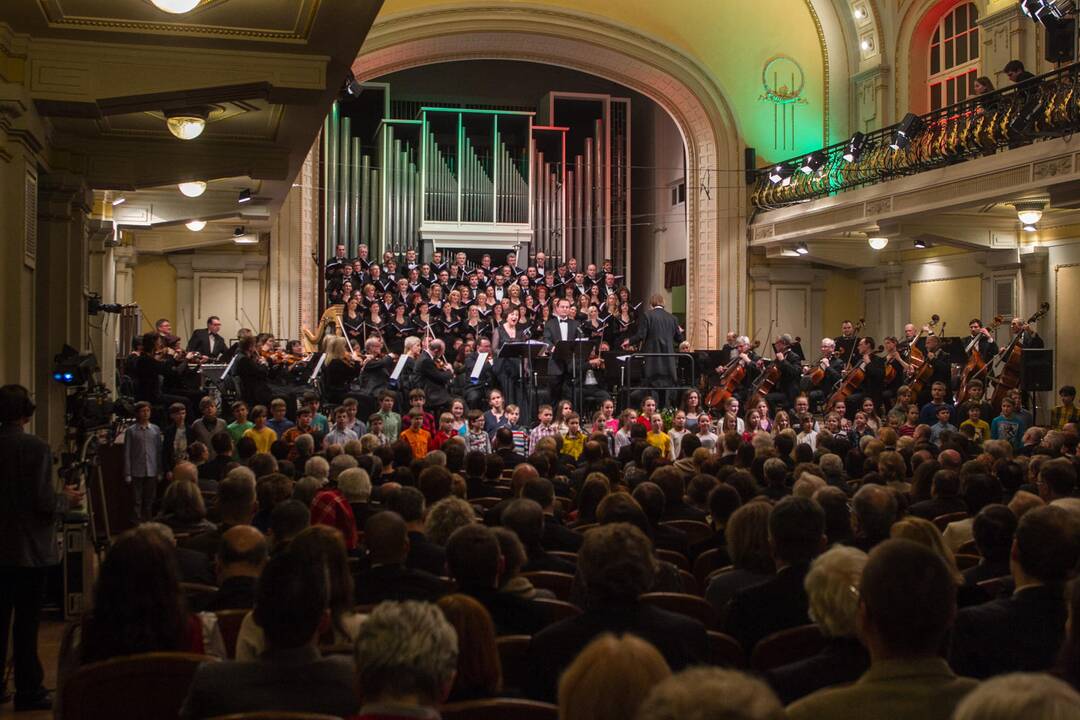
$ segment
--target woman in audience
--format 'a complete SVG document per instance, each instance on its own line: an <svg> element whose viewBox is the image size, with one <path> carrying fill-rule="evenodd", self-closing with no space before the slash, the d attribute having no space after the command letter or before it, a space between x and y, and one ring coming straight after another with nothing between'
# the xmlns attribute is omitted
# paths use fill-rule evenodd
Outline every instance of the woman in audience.
<svg viewBox="0 0 1080 720"><path fill-rule="evenodd" d="M591 472L587 477L580 491L575 499L576 509L572 522L568 523L570 528L597 523L596 510L599 504L610 492L610 483L607 477L598 472Z"/></svg>
<svg viewBox="0 0 1080 720"><path fill-rule="evenodd" d="M804 581L809 603L809 616L817 625L826 639L824 648L812 657L772 669L765 673L765 677L782 702L787 705L821 688L858 679L869 665L869 655L856 637L856 618L859 602L858 589L867 554L853 547L835 546L814 560Z"/></svg>
<svg viewBox="0 0 1080 720"><path fill-rule="evenodd" d="M314 525L302 531L290 541L287 552L297 554L313 564L322 564L326 569L329 587L330 627L322 637L323 644L331 645L350 645L354 642L364 616L355 612L353 598L353 579L348 566L348 557L343 537L337 529L324 525ZM249 613L242 622L237 641L236 660L255 660L265 651L265 639L262 629L256 624L253 614Z"/></svg>
<svg viewBox="0 0 1080 720"><path fill-rule="evenodd" d="M732 568L715 576L709 584L704 598L719 612L723 612L733 595L740 589L762 582L772 576L775 570L768 540L768 518L772 507L765 499L746 503L732 514L725 530L728 551L733 563Z"/></svg>
<svg viewBox="0 0 1080 720"><path fill-rule="evenodd" d="M163 498L160 512L155 521L163 523L179 534L195 534L214 529L214 524L208 521L206 507L201 493L196 483L185 479L175 481L169 484Z"/></svg>
<svg viewBox="0 0 1080 720"><path fill-rule="evenodd" d="M431 506L428 512L426 530L428 539L440 546L444 546L454 531L475 521L476 515L470 504L466 501L456 497L447 497L440 500Z"/></svg>
<svg viewBox="0 0 1080 720"><path fill-rule="evenodd" d="M453 594L442 597L437 603L447 620L455 629L458 640L457 670L451 690L446 702L456 702L499 697L502 686L502 670L495 635L495 629L490 615L483 605L468 595Z"/></svg>
<svg viewBox="0 0 1080 720"><path fill-rule="evenodd" d="M536 598L556 599L554 593L549 590L535 588L529 579L521 575L521 569L527 561L527 554L517 534L510 530L497 526L493 530L498 541L504 565L503 571L499 579L502 584L499 588L499 592L518 596L530 600Z"/></svg>
<svg viewBox="0 0 1080 720"><path fill-rule="evenodd" d="M953 720L1027 720L1035 718L1042 720L1071 720L1080 716L1080 696L1074 688L1056 679L1042 673L1012 673L987 680L971 692L960 702L952 716Z"/></svg>
<svg viewBox="0 0 1080 720"><path fill-rule="evenodd" d="M618 638L606 632L589 643L563 673L558 686L559 720L629 720L635 717L639 707L654 686L671 675L670 668L659 651L651 644L629 633Z"/></svg>
<svg viewBox="0 0 1080 720"><path fill-rule="evenodd" d="M964 578L957 565L955 555L945 542L941 533L933 522L910 515L893 524L890 533L891 538L901 538L913 541L930 548L943 559L958 587L957 607L966 607L982 603L986 600L985 594L976 587L965 584Z"/></svg>

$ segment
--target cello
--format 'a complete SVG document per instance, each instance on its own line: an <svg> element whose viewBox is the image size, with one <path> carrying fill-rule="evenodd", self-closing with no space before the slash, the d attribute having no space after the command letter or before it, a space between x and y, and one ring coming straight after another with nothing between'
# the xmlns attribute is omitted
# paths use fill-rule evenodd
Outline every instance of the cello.
<svg viewBox="0 0 1080 720"><path fill-rule="evenodd" d="M1022 354L1021 339L1026 330L1026 326L1038 321L1049 311L1050 306L1048 302L1043 302L1038 310L1026 321L1022 330L1014 336L1012 340L993 362L991 372L994 383L994 391L990 402L996 410L1000 410L1001 402L1011 390L1018 388L1020 384Z"/></svg>
<svg viewBox="0 0 1080 720"><path fill-rule="evenodd" d="M908 361L915 369L913 374L917 375L921 369L925 361L924 353L917 347L917 343L921 338L924 333L930 333L940 320L940 316L936 314L932 314L930 322L918 331L916 336L908 342Z"/></svg>
<svg viewBox="0 0 1080 720"><path fill-rule="evenodd" d="M933 375L933 366L928 357L922 357L918 360L918 368L915 372L909 386L914 397L918 398L921 394L927 382L929 382ZM941 327L941 336L944 336L945 330L947 323L942 322ZM911 352L917 352L921 355L923 354L912 345ZM914 358L909 355L913 364L915 364ZM941 352L940 346L937 352Z"/></svg>
<svg viewBox="0 0 1080 720"><path fill-rule="evenodd" d="M956 399L956 404L961 404L967 400L971 381L978 378L986 373L989 367L986 360L982 358L978 348L979 337L984 336L981 332L972 337L965 349L968 354L968 359L961 373L961 378ZM992 323L984 329L991 335L1004 321L1003 315L996 315Z"/></svg>
<svg viewBox="0 0 1080 720"><path fill-rule="evenodd" d="M755 406L773 392L781 377L780 360L774 358L763 370L751 387L747 402L750 407ZM794 337L794 344L801 343L801 337ZM789 346L784 354L792 352ZM775 341L772 346L775 353Z"/></svg>
<svg viewBox="0 0 1080 720"><path fill-rule="evenodd" d="M746 377L746 365L741 362L741 355L737 355L725 367L716 383L705 396L704 405L710 409L722 408L727 399L733 396ZM760 341L755 341L750 344L748 349L752 351L760 346Z"/></svg>

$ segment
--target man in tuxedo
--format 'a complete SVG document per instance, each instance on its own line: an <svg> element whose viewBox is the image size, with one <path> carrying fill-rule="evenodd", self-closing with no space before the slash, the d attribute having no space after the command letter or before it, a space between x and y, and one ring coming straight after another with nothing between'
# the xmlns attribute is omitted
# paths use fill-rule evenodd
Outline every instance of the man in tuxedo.
<svg viewBox="0 0 1080 720"><path fill-rule="evenodd" d="M220 335L221 322L218 316L210 316L207 320L207 328L195 330L188 342L187 347L187 352L195 352L212 359L218 359L227 349L227 344Z"/></svg>
<svg viewBox="0 0 1080 720"><path fill-rule="evenodd" d="M560 342L576 340L579 336L579 324L573 317L570 301L561 297L556 304L556 317L549 319L544 328L543 340L548 346L548 351L550 355L548 363L549 389L549 399L552 404L556 403L563 398L563 391L564 377L567 371L562 362L552 354L556 345Z"/></svg>
<svg viewBox="0 0 1080 720"><path fill-rule="evenodd" d="M449 388L454 379L454 373L444 358L445 344L440 338L430 341L428 350L421 353L417 361L416 370L417 384L420 389L424 390L427 400L427 406L435 416L450 404Z"/></svg>
<svg viewBox="0 0 1080 720"><path fill-rule="evenodd" d="M1020 519L1011 550L1010 569L1017 590L1010 596L958 611L949 661L958 674L980 679L1011 672L1045 672L1054 665L1067 618L1064 584L1080 556L1080 529L1068 510L1051 505L1029 511Z"/></svg>
<svg viewBox="0 0 1080 720"><path fill-rule="evenodd" d="M976 340L974 348L978 350L982 359L986 362L990 362L993 357L998 353L999 348L988 328L984 327L980 319L974 318L969 323L970 337L967 342L970 343L974 340Z"/></svg>
<svg viewBox="0 0 1080 720"><path fill-rule="evenodd" d="M656 293L650 300L651 309L644 312L639 320L636 334L631 340L641 343L640 352L649 353L674 353L684 338L683 332L674 316L664 309L662 295ZM654 388L668 387L675 383L676 373L676 361L674 357L652 357L645 360L645 375L647 384ZM623 348L629 346L631 339L623 341ZM664 393L659 393L663 399Z"/></svg>
<svg viewBox="0 0 1080 720"><path fill-rule="evenodd" d="M487 409L487 396L494 384L493 355L490 338L481 336L476 340L476 351L467 354L464 359L463 378L463 396L469 408ZM474 382L472 377L473 371L481 353L488 355L479 372L479 374Z"/></svg>

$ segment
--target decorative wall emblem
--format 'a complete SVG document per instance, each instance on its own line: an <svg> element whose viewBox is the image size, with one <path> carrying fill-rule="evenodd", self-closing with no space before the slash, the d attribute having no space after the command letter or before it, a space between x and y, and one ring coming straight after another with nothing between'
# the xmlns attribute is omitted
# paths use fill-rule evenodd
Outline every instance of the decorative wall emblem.
<svg viewBox="0 0 1080 720"><path fill-rule="evenodd" d="M793 150L795 146L795 111L797 106L807 104L807 100L801 96L805 85L805 75L798 63L793 59L784 55L777 55L766 61L762 71L763 94L759 97L759 101L772 103L774 107L774 150Z"/></svg>

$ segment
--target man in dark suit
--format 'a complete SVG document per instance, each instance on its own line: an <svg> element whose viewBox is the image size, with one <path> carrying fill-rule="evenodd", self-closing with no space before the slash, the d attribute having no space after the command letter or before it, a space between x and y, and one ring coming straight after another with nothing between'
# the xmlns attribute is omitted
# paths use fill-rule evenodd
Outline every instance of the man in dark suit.
<svg viewBox="0 0 1080 720"><path fill-rule="evenodd" d="M810 563L826 546L824 514L819 505L804 497L788 496L776 504L769 517L769 537L777 572L771 579L737 592L731 601L723 631L739 640L745 651L749 654L758 641L775 632L809 623L807 598L804 582Z"/></svg>
<svg viewBox="0 0 1080 720"><path fill-rule="evenodd" d="M541 544L548 550L567 552L578 552L583 541L583 535L563 525L556 513L555 492L554 483L546 478L534 478L527 481L522 489L521 497L534 501L542 508L543 516L543 528L541 538Z"/></svg>
<svg viewBox="0 0 1080 720"><path fill-rule="evenodd" d="M445 344L441 339L434 339L429 344L428 350L421 353L416 365L417 386L424 391L426 396L426 407L437 417L440 411L447 408L450 403L450 395L448 389L454 378L454 373L444 358Z"/></svg>
<svg viewBox="0 0 1080 720"><path fill-rule="evenodd" d="M194 331L187 345L187 352L195 352L212 359L218 359L227 349L227 342L220 336L221 322L218 316L210 316L207 320L207 328Z"/></svg>
<svg viewBox="0 0 1080 720"><path fill-rule="evenodd" d="M1020 519L1011 551L1010 569L1017 590L1010 596L958 611L949 661L958 674L981 679L1004 673L1046 671L1054 665L1064 631L1067 611L1063 586L1080 556L1080 526L1067 510L1051 505L1029 511Z"/></svg>
<svg viewBox="0 0 1080 720"><path fill-rule="evenodd" d="M970 336L966 341L966 346L974 342L973 349L968 351L969 357L972 351L977 349L983 361L989 363L993 357L997 354L999 349L997 344L988 328L984 327L980 319L974 317L969 323Z"/></svg>
<svg viewBox="0 0 1080 720"><path fill-rule="evenodd" d="M514 532L518 537L524 547L527 557L526 564L521 568L525 572L556 572L573 575L576 569L572 563L552 555L547 552L543 543L545 520L541 506L531 499L519 498L510 502L503 511L500 520L502 526Z"/></svg>
<svg viewBox="0 0 1080 720"><path fill-rule="evenodd" d="M675 353L684 336L675 317L664 309L662 295L656 293L650 300L651 309L644 312L638 321L637 331L634 337L623 342L624 349L633 342L641 343L639 351L646 353ZM672 357L646 358L645 367L646 382L652 387L666 387L674 384L677 376L676 359Z"/></svg>
<svg viewBox="0 0 1080 720"><path fill-rule="evenodd" d="M446 554L443 547L427 538L425 532L425 502L423 494L415 487L403 487L384 498L384 505L390 510L398 514L406 522L409 547L405 563L408 568L425 571L436 576L446 576Z"/></svg>
<svg viewBox="0 0 1080 720"><path fill-rule="evenodd" d="M560 342L576 340L579 336L579 324L573 316L570 301L564 298L559 298L556 303L556 317L552 318L544 325L543 341L548 344L548 352L552 354L556 345ZM548 377L549 401L553 405L564 397L564 378L568 370L561 361L551 354L548 361Z"/></svg>
<svg viewBox="0 0 1080 720"><path fill-rule="evenodd" d="M657 569L651 543L640 529L625 523L613 523L590 530L578 555L578 572L588 598L584 614L550 625L532 638L527 655L530 665L526 690L529 697L550 702L555 699L558 679L565 669L591 640L604 633L636 635L657 647L673 671L708 661L708 644L706 630L700 621L641 603L638 598L653 585Z"/></svg>
<svg viewBox="0 0 1080 720"><path fill-rule="evenodd" d="M911 505L908 511L911 514L931 521L938 516L947 514L967 511L967 506L960 494L960 478L958 472L951 470L943 469L935 472L932 479L931 498Z"/></svg>
<svg viewBox="0 0 1080 720"><path fill-rule="evenodd" d="M367 564L357 575L355 600L359 604L375 604L389 600L397 601L414 600L426 602L433 602L446 593L446 586L440 578L422 570L413 569L406 566L409 550L408 530L405 522L396 512L384 511L371 516L364 527L364 545L368 553Z"/></svg>
<svg viewBox="0 0 1080 720"><path fill-rule="evenodd" d="M254 605L257 579L268 559L269 546L266 537L254 527L245 525L231 527L222 536L216 563L218 591L199 598L192 604L197 611L211 611L234 609L251 609Z"/></svg>
<svg viewBox="0 0 1080 720"><path fill-rule="evenodd" d="M257 660L250 662L204 663L196 672L180 712L180 718L191 719L265 710L317 713L346 717L357 712L353 659L334 655L322 657L317 647L320 627L328 609L328 593L324 570L295 555L287 552L270 559L259 580L253 617L265 634L267 651Z"/></svg>

